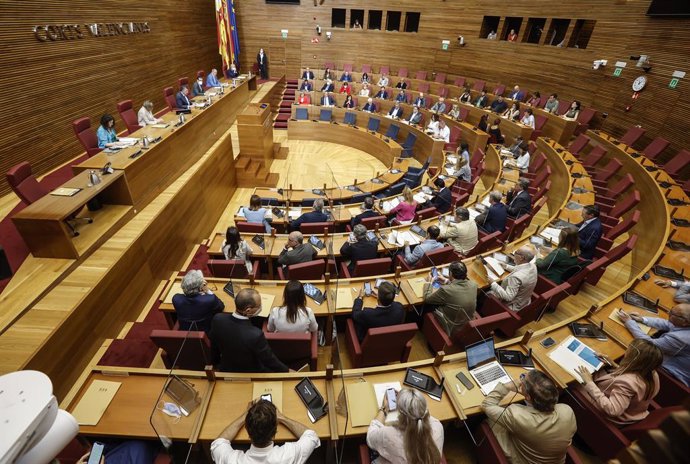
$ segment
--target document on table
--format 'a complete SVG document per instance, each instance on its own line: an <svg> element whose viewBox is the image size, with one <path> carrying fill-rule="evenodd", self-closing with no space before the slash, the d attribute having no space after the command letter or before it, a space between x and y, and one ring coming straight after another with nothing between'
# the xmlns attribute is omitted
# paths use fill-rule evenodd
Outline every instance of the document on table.
<svg viewBox="0 0 690 464"><path fill-rule="evenodd" d="M63 196L70 197L75 195L81 191L81 189L79 188L70 188L63 187L53 190L55 191L50 192L51 195L58 196Z"/></svg>
<svg viewBox="0 0 690 464"><path fill-rule="evenodd" d="M408 231L401 232L393 230L389 235L388 242L392 245L397 245L401 247L405 245L405 242L407 242L411 245L416 245L420 243L420 241L415 234Z"/></svg>
<svg viewBox="0 0 690 464"><path fill-rule="evenodd" d="M425 282L425 277L416 277L418 278L413 278L408 280L408 282L413 291L418 298L422 298L423 296L423 288L426 281Z"/></svg>
<svg viewBox="0 0 690 464"><path fill-rule="evenodd" d="M260 294L261 298L261 302L262 308L260 314L257 316L264 317L269 317L271 309L272 309L275 297L274 295L266 294Z"/></svg>
<svg viewBox="0 0 690 464"><path fill-rule="evenodd" d="M71 413L80 425L84 425L93 426L97 425L106 410L120 387L122 383L102 380L94 380L88 388L75 408Z"/></svg>
<svg viewBox="0 0 690 464"><path fill-rule="evenodd" d="M174 281L170 287L165 297L164 298L163 303L170 304L172 304L172 300L174 295L179 293L183 293L181 285L181 281Z"/></svg>
<svg viewBox="0 0 690 464"><path fill-rule="evenodd" d="M348 406L348 410L350 413L350 419L353 427L368 426L375 417L378 409L382 403L386 390L390 388L400 391L401 387L400 382L392 382L373 384L366 382L349 383L346 387ZM398 411L392 411L386 417L385 424L390 425L398 422Z"/></svg>
<svg viewBox="0 0 690 464"><path fill-rule="evenodd" d="M382 205L384 211L388 212L395 208L400 202L399 197L398 199L397 197L393 199L388 201L384 201Z"/></svg>
<svg viewBox="0 0 690 464"><path fill-rule="evenodd" d="M352 308L354 301L352 294L352 288L348 286L346 287L337 289L337 293L335 295L336 309L345 309Z"/></svg>
<svg viewBox="0 0 690 464"><path fill-rule="evenodd" d="M556 228L550 227L545 227L540 233L541 236L548 240L552 243L558 243L561 230Z"/></svg>
<svg viewBox="0 0 690 464"><path fill-rule="evenodd" d="M603 364L592 349L584 343L575 337L571 335L562 342L554 349L549 353L549 357L577 380L583 382L580 376L576 371L576 367L583 366L591 373L597 371Z"/></svg>

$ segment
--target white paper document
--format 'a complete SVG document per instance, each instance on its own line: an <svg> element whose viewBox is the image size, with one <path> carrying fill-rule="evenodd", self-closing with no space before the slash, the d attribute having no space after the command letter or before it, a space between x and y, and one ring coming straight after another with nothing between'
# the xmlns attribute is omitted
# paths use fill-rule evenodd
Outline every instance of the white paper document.
<svg viewBox="0 0 690 464"><path fill-rule="evenodd" d="M549 353L549 357L561 367L573 376L577 381L583 382L580 376L576 371L576 367L583 366L591 373L597 371L603 364L592 349L584 343L572 335L567 338Z"/></svg>
<svg viewBox="0 0 690 464"><path fill-rule="evenodd" d="M553 243L558 243L559 241L560 234L561 230L556 228L550 227L545 227L540 233L540 235L546 239L551 241Z"/></svg>

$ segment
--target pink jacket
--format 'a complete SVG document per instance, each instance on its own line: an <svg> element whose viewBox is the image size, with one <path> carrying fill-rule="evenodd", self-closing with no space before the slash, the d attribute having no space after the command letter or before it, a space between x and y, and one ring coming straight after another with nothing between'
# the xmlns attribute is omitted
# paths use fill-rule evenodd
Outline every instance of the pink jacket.
<svg viewBox="0 0 690 464"><path fill-rule="evenodd" d="M654 386L652 394L649 398L645 399L646 384L637 374L627 373L620 375L614 375L601 371L595 374L594 382L587 383L584 388L594 405L605 414L608 420L618 425L627 425L641 420L647 417L650 403L659 391L659 379L655 372L654 379Z"/></svg>
<svg viewBox="0 0 690 464"><path fill-rule="evenodd" d="M414 219L417 203L413 202L412 204L402 201L394 208L389 212L397 214L395 219L399 221L410 221Z"/></svg>

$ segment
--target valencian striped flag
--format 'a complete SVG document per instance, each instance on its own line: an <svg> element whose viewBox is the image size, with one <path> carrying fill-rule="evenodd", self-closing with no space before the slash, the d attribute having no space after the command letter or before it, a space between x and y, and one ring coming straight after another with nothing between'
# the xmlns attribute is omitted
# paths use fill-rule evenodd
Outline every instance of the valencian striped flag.
<svg viewBox="0 0 690 464"><path fill-rule="evenodd" d="M240 51L239 44L239 38L237 29L236 18L234 7L234 0L215 0L215 4L217 25L217 30L219 53L222 57L223 75L233 62L239 67L239 55Z"/></svg>

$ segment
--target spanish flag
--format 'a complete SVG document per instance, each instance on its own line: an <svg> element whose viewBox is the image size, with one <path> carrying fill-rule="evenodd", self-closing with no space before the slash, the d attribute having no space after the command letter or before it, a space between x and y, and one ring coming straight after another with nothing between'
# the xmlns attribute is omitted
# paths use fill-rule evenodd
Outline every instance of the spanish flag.
<svg viewBox="0 0 690 464"><path fill-rule="evenodd" d="M217 34L219 53L222 58L223 75L233 62L239 67L239 38L237 29L236 18L234 7L234 0L215 0L215 4L217 27Z"/></svg>

